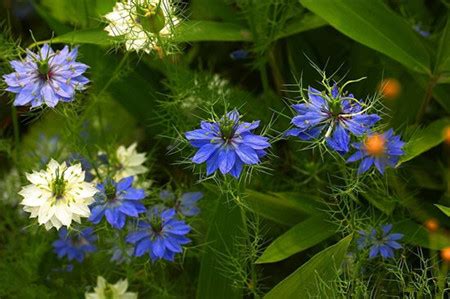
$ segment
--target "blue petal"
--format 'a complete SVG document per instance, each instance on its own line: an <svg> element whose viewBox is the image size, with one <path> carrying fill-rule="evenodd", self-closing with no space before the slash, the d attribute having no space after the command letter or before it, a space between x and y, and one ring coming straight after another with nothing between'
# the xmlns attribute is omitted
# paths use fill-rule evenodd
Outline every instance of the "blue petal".
<svg viewBox="0 0 450 299"><path fill-rule="evenodd" d="M236 155L234 151L229 147L227 147L222 150L219 153L218 160L219 158L219 168L222 174L225 174L229 172L233 167L236 160Z"/></svg>
<svg viewBox="0 0 450 299"><path fill-rule="evenodd" d="M119 191L121 191L129 189L132 185L134 179L133 176L129 176L129 177L124 178L119 181L116 186L116 190Z"/></svg>
<svg viewBox="0 0 450 299"><path fill-rule="evenodd" d="M348 152L349 148L350 138L348 132L343 128L341 124L338 124L331 138L328 138L327 141L328 146L333 149L339 153L344 153Z"/></svg>
<svg viewBox="0 0 450 299"><path fill-rule="evenodd" d="M138 257L143 255L147 252L151 250L152 246L150 239L146 238L144 239L143 239L136 244L134 252L134 255Z"/></svg>
<svg viewBox="0 0 450 299"><path fill-rule="evenodd" d="M209 158L210 158L213 153L218 149L218 145L216 144L208 144L204 145L200 148L192 159L193 162L197 164L200 164L204 162Z"/></svg>
<svg viewBox="0 0 450 299"><path fill-rule="evenodd" d="M254 149L264 149L268 147L270 147L270 143L268 142L268 138L257 135L252 134L248 134L243 137L243 142L247 145L248 145Z"/></svg>
<svg viewBox="0 0 450 299"><path fill-rule="evenodd" d="M146 231L135 231L137 232L133 232L127 235L126 240L126 242L134 244L135 243L145 238L147 238L149 237L149 233Z"/></svg>
<svg viewBox="0 0 450 299"><path fill-rule="evenodd" d="M365 157L360 164L359 168L358 169L358 174L361 174L365 172L372 166L374 162L374 158L372 157Z"/></svg>
<svg viewBox="0 0 450 299"><path fill-rule="evenodd" d="M236 147L236 153L242 161L246 164L256 164L260 161L258 156L254 149L244 144L241 144Z"/></svg>

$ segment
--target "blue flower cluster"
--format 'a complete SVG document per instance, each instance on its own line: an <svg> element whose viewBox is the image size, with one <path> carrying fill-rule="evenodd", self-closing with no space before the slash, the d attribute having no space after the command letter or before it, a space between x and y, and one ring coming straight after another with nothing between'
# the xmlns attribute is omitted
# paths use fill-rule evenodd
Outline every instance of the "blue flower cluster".
<svg viewBox="0 0 450 299"><path fill-rule="evenodd" d="M15 72L3 76L7 86L6 91L17 94L14 103L15 106L20 106L31 105L31 107L37 107L45 104L50 107L55 107L59 101L65 102L69 102L73 101L76 91L84 90L86 85L90 81L82 74L87 70L88 66L82 63L76 61L78 51L77 47L71 50L66 46L60 51L54 52L50 46L45 44L37 54L28 50L24 61L14 60L10 63Z"/></svg>
<svg viewBox="0 0 450 299"><path fill-rule="evenodd" d="M73 231L69 234L66 228L59 229L59 239L53 242L54 251L59 258L67 257L69 261L75 260L81 263L84 259L86 254L96 251L96 246L93 244L96 242L97 238L93 231L93 228L89 227L84 229L79 232Z"/></svg>
<svg viewBox="0 0 450 299"><path fill-rule="evenodd" d="M308 98L305 103L293 104L292 108L299 114L292 118L291 122L295 127L286 132L285 136L295 136L304 141L317 140L325 140L328 147L341 155L347 154L350 150L350 144L358 151L348 158L346 162L353 162L363 159L357 174L365 173L373 164L383 174L386 166L394 167L403 153L402 148L404 144L398 136L394 136L392 129L383 134L374 134L371 129L382 118L376 114L368 114L369 107L365 107L364 102L355 98L353 94L343 91L336 84L327 91L321 92L311 87L308 88ZM364 141L351 143L352 136Z"/></svg>
<svg viewBox="0 0 450 299"><path fill-rule="evenodd" d="M360 250L370 247L369 258L374 258L378 255L385 259L394 257L394 250L400 249L403 247L397 242L403 238L403 234L397 233L390 233L392 229L392 224L388 224L381 227L381 230L376 230L374 227L369 233L365 231L359 231L360 237L357 241L357 245Z"/></svg>
<svg viewBox="0 0 450 299"><path fill-rule="evenodd" d="M190 232L191 227L184 222L176 218L176 211L173 209L161 210L155 206L148 214L148 221L139 221L137 225L136 231L131 233L127 236L126 241L135 245L134 254L136 256L141 256L147 253L153 261L164 259L170 261L174 261L175 254L183 252L182 245L190 243L190 239L185 236Z"/></svg>
<svg viewBox="0 0 450 299"><path fill-rule="evenodd" d="M260 163L260 159L267 154L266 150L270 145L268 138L258 135L252 133L252 131L259 127L260 121L246 122L241 122L237 109L227 113L217 121L211 122L201 121L200 127L202 128L184 133L191 145L199 149L192 159L195 164L201 164L206 162L206 172L208 176L219 169L222 174L230 173L233 177L238 178L242 171L244 165L254 165Z"/></svg>

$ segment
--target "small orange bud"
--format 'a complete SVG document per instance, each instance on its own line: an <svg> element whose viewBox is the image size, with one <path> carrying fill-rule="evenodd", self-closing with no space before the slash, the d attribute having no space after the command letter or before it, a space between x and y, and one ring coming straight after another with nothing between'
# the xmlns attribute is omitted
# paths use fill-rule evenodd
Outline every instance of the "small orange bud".
<svg viewBox="0 0 450 299"><path fill-rule="evenodd" d="M444 138L444 142L448 144L449 146L450 144L450 125L449 125L445 127L443 132Z"/></svg>
<svg viewBox="0 0 450 299"><path fill-rule="evenodd" d="M379 85L379 91L383 96L384 98L392 100L398 97L401 91L401 86L400 82L396 79L392 78L389 78L382 80L380 84Z"/></svg>
<svg viewBox="0 0 450 299"><path fill-rule="evenodd" d="M446 247L441 250L441 256L442 260L446 262L450 262L450 247Z"/></svg>
<svg viewBox="0 0 450 299"><path fill-rule="evenodd" d="M427 220L426 220L424 224L427 229L431 232L436 232L439 228L439 223L436 218L431 218Z"/></svg>
<svg viewBox="0 0 450 299"><path fill-rule="evenodd" d="M384 154L385 150L385 144L386 142L383 136L379 134L375 134L370 136L367 136L364 142L364 147L366 151L369 155L375 156L379 156Z"/></svg>

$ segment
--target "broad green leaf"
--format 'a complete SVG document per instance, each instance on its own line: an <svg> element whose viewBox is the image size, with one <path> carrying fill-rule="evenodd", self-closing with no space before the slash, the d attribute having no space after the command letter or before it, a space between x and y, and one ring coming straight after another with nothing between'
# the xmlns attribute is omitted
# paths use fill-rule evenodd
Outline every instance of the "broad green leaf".
<svg viewBox="0 0 450 299"><path fill-rule="evenodd" d="M443 142L444 138L443 132L446 126L450 125L450 118L446 118L435 121L425 128L419 131L405 144L404 148L405 154L401 157L399 162L397 166L416 157Z"/></svg>
<svg viewBox="0 0 450 299"><path fill-rule="evenodd" d="M450 246L450 237L445 234L441 232L428 232L426 228L422 225L420 225L411 220L407 220L394 225L393 232L398 232L404 234L404 238L400 241L413 245L436 250L439 250Z"/></svg>
<svg viewBox="0 0 450 299"><path fill-rule="evenodd" d="M232 285L233 282L226 273L220 270L225 268L223 264L226 258L225 254L233 254L233 246L238 239L243 237L241 209L233 205L233 202L228 203L223 198L219 198L217 202L216 210L209 223L209 228L206 239L204 252L201 259L200 273L198 278L197 297L199 299L207 298L224 299L242 298L241 290L236 289Z"/></svg>
<svg viewBox="0 0 450 299"><path fill-rule="evenodd" d="M336 230L336 226L329 221L324 215L316 215L318 216L313 216L302 222L294 226L271 243L257 261L257 263L270 263L280 261L289 257L292 255L307 249L325 240L335 234Z"/></svg>
<svg viewBox="0 0 450 299"><path fill-rule="evenodd" d="M319 212L314 210L313 206L319 206L317 197L308 194L288 193L270 194L262 193L248 189L245 191L246 195L243 199L250 209L264 217L278 223L291 226L297 224L301 220L305 218L313 212Z"/></svg>
<svg viewBox="0 0 450 299"><path fill-rule="evenodd" d="M443 30L441 38L438 49L436 61L436 71L439 73L444 72L446 77L450 77L450 18L448 18L447 23Z"/></svg>
<svg viewBox="0 0 450 299"><path fill-rule="evenodd" d="M276 38L277 39L285 38L286 37L306 31L318 28L328 24L327 22L318 16L313 14L308 13L302 16L287 24L283 31L278 34Z"/></svg>
<svg viewBox="0 0 450 299"><path fill-rule="evenodd" d="M51 41L53 43L59 43L80 44L93 44L103 46L107 46L113 44L113 38L109 37L107 32L102 29L85 29L87 30L72 31L62 35L54 37Z"/></svg>
<svg viewBox="0 0 450 299"><path fill-rule="evenodd" d="M300 0L301 4L324 19L339 31L353 39L394 59L411 69L418 72L430 74L430 58L428 53L422 42L409 24L384 5L381 1L319 0Z"/></svg>
<svg viewBox="0 0 450 299"><path fill-rule="evenodd" d="M445 215L450 217L450 207L442 206L444 205L435 204L435 206L441 210Z"/></svg>
<svg viewBox="0 0 450 299"><path fill-rule="evenodd" d="M177 28L175 36L175 41L182 42L211 41L247 41L251 40L251 34L249 30L237 24L209 21L185 21Z"/></svg>
<svg viewBox="0 0 450 299"><path fill-rule="evenodd" d="M338 274L336 270L340 268L352 239L351 234L334 245L329 247L315 255L293 273L286 278L273 288L264 298L269 299L273 298L276 299L284 298L282 299L317 297L322 298L321 295L326 295L321 292L317 286L317 282L320 281L326 284L335 279Z"/></svg>

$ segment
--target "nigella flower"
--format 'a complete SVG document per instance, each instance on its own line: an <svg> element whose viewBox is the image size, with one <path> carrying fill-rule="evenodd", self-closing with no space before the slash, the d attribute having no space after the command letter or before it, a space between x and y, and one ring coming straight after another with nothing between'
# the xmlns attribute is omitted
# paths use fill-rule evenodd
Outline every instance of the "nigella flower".
<svg viewBox="0 0 450 299"><path fill-rule="evenodd" d="M117 183L111 179L107 179L101 184L97 185L98 192L95 197L95 201L91 206L91 215L88 219L95 224L98 224L102 219L104 215L106 219L114 228L120 229L124 227L126 220L126 216L137 217L147 209L145 207L140 201L146 197L144 190L140 189L136 189L132 187L133 177L129 177L121 180Z"/></svg>
<svg viewBox="0 0 450 299"><path fill-rule="evenodd" d="M98 276L97 281L97 285L94 289L94 292L90 293L85 293L85 299L138 299L138 293L132 292L127 292L128 286L128 280L126 279L120 280L113 284L108 283L102 276Z"/></svg>
<svg viewBox="0 0 450 299"><path fill-rule="evenodd" d="M197 201L204 197L202 192L191 192L183 193L178 199L173 192L166 190L160 191L160 197L163 201L166 206L173 208L178 212L185 216L190 217L198 215L200 213L200 209L197 206Z"/></svg>
<svg viewBox="0 0 450 299"><path fill-rule="evenodd" d="M89 227L90 228L86 228L79 232L73 231L69 234L66 228L62 228L59 232L59 239L53 242L54 251L59 258L67 257L69 261L76 260L81 263L83 261L86 254L92 252L96 251L96 246L93 244L96 242L97 238L93 232L93 228Z"/></svg>
<svg viewBox="0 0 450 299"><path fill-rule="evenodd" d="M357 241L358 249L363 249L370 246L369 258L374 258L378 255L384 258L394 258L394 251L403 247L397 242L403 238L403 234L397 233L390 233L392 229L392 224L388 224L381 227L381 230L377 230L373 228L370 233L363 231L359 231L360 237Z"/></svg>
<svg viewBox="0 0 450 299"><path fill-rule="evenodd" d="M17 94L14 103L15 106L31 105L33 107L38 107L45 103L48 107L55 107L59 101L66 102L70 102L74 100L75 92L85 89L85 85L90 81L83 74L89 66L76 61L78 51L77 47L71 50L66 46L60 51L55 52L46 43L37 54L27 50L27 57L22 61L14 60L10 62L15 72L3 76L7 86L6 91L12 92Z"/></svg>
<svg viewBox="0 0 450 299"><path fill-rule="evenodd" d="M138 221L137 230L129 234L126 239L126 241L135 245L134 254L136 256L141 256L147 253L153 261L163 259L170 261L174 261L175 254L183 252L182 244L183 246L191 241L186 236L192 228L183 221L176 219L176 211L173 209L168 209L161 212L158 208L154 207L149 214L149 222L145 221Z"/></svg>
<svg viewBox="0 0 450 299"><path fill-rule="evenodd" d="M69 227L73 221L80 223L82 217L89 217L90 213L89 206L94 200L93 196L98 192L92 183L85 182L85 174L81 167L81 164L77 164L67 167L66 163L59 164L55 160L51 160L47 166L46 170L26 174L27 179L31 184L23 187L19 193L23 198L21 204L24 205L24 210L31 213L30 218L38 218L38 224L44 224L47 231L55 226L58 230L63 226Z"/></svg>
<svg viewBox="0 0 450 299"><path fill-rule="evenodd" d="M291 121L296 127L284 133L288 136L296 136L303 140L308 140L317 139L323 132L328 146L332 149L342 154L349 151L350 133L356 136L360 136L368 132L375 123L381 119L377 114L367 114L366 108L363 108L362 102L355 99L353 95L340 91L336 84L329 93L325 92L321 92L311 87L308 88L308 99L307 103L296 104L292 106L298 114Z"/></svg>
<svg viewBox="0 0 450 299"><path fill-rule="evenodd" d="M159 50L159 39L164 38L169 38L173 36L174 27L178 25L180 21L175 15L175 10L170 0L129 0L126 2L117 2L112 11L104 16L110 23L105 29L111 37L123 37L125 40L125 46L128 51L142 51L149 53L152 49Z"/></svg>
<svg viewBox="0 0 450 299"><path fill-rule="evenodd" d="M395 167L400 157L404 152L402 149L405 143L401 141L399 136L394 135L392 128L383 134L374 133L366 137L363 142L352 144L358 151L348 158L347 162L353 162L363 159L358 169L358 175L366 172L373 164L382 175L387 166Z"/></svg>
<svg viewBox="0 0 450 299"><path fill-rule="evenodd" d="M251 123L239 121L239 113L235 110L229 112L219 120L214 122L210 122L202 121L199 129L184 133L191 145L199 149L192 159L193 163L200 164L206 162L206 166L207 176L219 169L222 174L229 173L237 179L240 175L244 164L251 165L260 163L260 158L266 155L266 150L270 145L267 138L252 133L259 125L260 121L254 121Z"/></svg>
<svg viewBox="0 0 450 299"><path fill-rule="evenodd" d="M98 168L98 171L102 177L111 176L114 180L118 181L124 178L132 176L134 177L138 175L146 173L149 169L143 165L146 160L146 153L140 153L136 150L137 146L136 142L127 147L120 145L117 149L114 155L109 157L103 153L98 153L99 159L101 163ZM96 172L91 172L94 174Z"/></svg>

